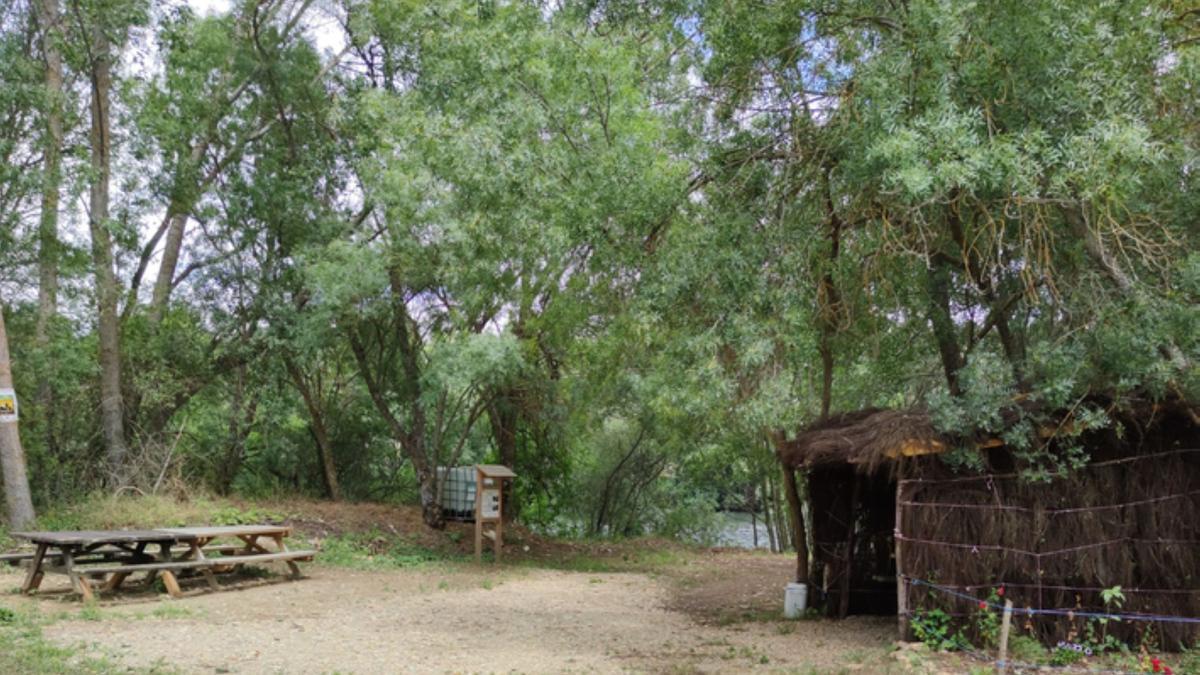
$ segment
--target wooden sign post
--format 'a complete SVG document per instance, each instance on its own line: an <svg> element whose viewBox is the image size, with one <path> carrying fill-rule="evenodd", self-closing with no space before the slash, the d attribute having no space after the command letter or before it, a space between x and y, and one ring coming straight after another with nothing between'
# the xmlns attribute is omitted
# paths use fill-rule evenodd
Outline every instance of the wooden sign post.
<svg viewBox="0 0 1200 675"><path fill-rule="evenodd" d="M503 481L514 479L516 475L510 468L500 465L476 465L475 520L475 550L477 563L482 563L482 538L486 537L492 540L494 545L494 559L500 561L502 550L503 510ZM492 531L484 531L484 523L493 523Z"/></svg>

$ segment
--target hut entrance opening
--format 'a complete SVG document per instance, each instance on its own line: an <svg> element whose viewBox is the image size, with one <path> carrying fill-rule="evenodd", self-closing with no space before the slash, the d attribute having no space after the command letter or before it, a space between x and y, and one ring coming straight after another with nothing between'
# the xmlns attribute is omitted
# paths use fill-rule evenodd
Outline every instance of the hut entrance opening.
<svg viewBox="0 0 1200 675"><path fill-rule="evenodd" d="M812 582L827 615L841 618L850 614L895 615L897 611L896 575L894 532L897 482L886 470L862 474L854 465L842 464L814 468L809 475L809 492L813 513L822 515L812 520L813 558Z"/></svg>

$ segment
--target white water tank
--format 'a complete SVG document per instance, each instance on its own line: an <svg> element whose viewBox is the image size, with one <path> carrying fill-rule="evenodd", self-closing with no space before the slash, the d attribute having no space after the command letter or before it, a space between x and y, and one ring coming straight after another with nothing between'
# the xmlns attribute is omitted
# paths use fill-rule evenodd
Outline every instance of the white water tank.
<svg viewBox="0 0 1200 675"><path fill-rule="evenodd" d="M474 466L461 466L457 467L437 467L437 480L441 488L441 502L443 514L446 518L461 520L474 520L476 488L476 475Z"/></svg>

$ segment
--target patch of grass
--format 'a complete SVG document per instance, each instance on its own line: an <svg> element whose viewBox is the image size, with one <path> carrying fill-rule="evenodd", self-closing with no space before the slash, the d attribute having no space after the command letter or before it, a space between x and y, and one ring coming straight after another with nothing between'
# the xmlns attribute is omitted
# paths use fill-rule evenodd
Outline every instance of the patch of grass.
<svg viewBox="0 0 1200 675"><path fill-rule="evenodd" d="M138 529L206 525L229 525L280 521L284 519L282 515L254 507L244 509L227 500L206 496L195 497L183 500L162 495L120 495L96 494L74 504L55 507L42 513L37 522L38 528L49 530L112 529L131 528Z"/></svg>
<svg viewBox="0 0 1200 675"><path fill-rule="evenodd" d="M846 661L852 664L863 664L867 659L867 654L864 650L855 649L849 651L845 656Z"/></svg>
<svg viewBox="0 0 1200 675"><path fill-rule="evenodd" d="M79 618L86 621L99 621L103 618L103 614L95 600L90 600L84 602L79 612Z"/></svg>
<svg viewBox="0 0 1200 675"><path fill-rule="evenodd" d="M0 624L0 673L20 673L34 675L68 673L106 674L132 672L128 668L119 666L106 659L83 655L76 649L57 646L45 639L41 628L49 622L37 613L20 613L7 610L8 620Z"/></svg>
<svg viewBox="0 0 1200 675"><path fill-rule="evenodd" d="M490 579L484 579L481 583L481 587L485 590L492 590L494 587L494 582Z"/></svg>
<svg viewBox="0 0 1200 675"><path fill-rule="evenodd" d="M1048 653L1045 647L1037 640L1026 635L1015 635L1010 638L1009 645L1009 657L1012 661L1032 663L1041 663L1047 661Z"/></svg>
<svg viewBox="0 0 1200 675"><path fill-rule="evenodd" d="M619 547L598 555L592 552L556 557L552 559L523 560L520 564L534 567L593 574L605 573L635 572L656 575L687 565L689 557L686 551L665 547L640 549L629 545Z"/></svg>
<svg viewBox="0 0 1200 675"><path fill-rule="evenodd" d="M245 509L230 505L222 508L212 514L210 520L212 525L220 526L243 525L267 523L281 523L286 519L286 515L256 507Z"/></svg>
<svg viewBox="0 0 1200 675"><path fill-rule="evenodd" d="M150 616L161 619L171 619L190 618L195 616L196 612L182 605L170 603L160 605L150 612Z"/></svg>
<svg viewBox="0 0 1200 675"><path fill-rule="evenodd" d="M376 533L338 535L322 541L320 556L316 559L323 565L356 569L379 570L420 567L431 563L458 560L452 556L447 556L431 549L414 544L401 537L385 537Z"/></svg>

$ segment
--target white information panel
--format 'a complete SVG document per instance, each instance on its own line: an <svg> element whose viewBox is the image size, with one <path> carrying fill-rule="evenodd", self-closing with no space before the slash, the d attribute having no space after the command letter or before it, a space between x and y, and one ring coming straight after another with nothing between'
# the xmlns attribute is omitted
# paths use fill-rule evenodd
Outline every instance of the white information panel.
<svg viewBox="0 0 1200 675"><path fill-rule="evenodd" d="M12 423L18 421L18 405L15 390L6 388L0 390L0 423Z"/></svg>
<svg viewBox="0 0 1200 675"><path fill-rule="evenodd" d="M500 490L493 488L486 488L482 491L481 512L481 518L485 519L500 518Z"/></svg>

